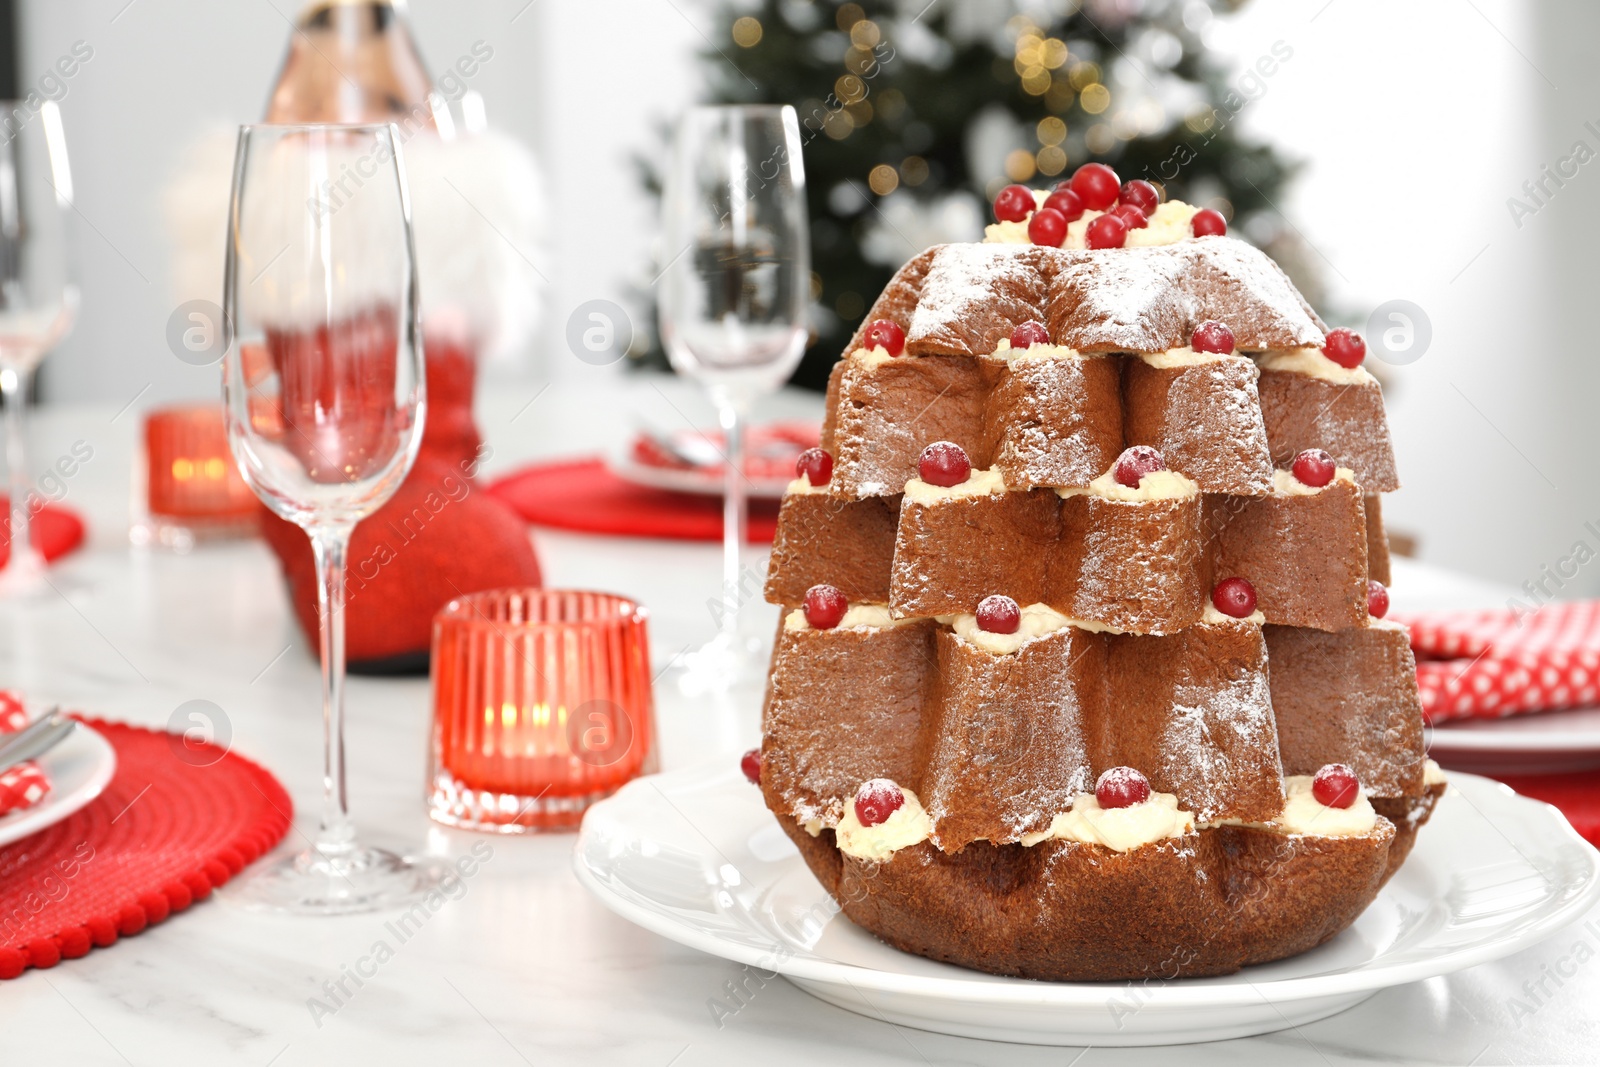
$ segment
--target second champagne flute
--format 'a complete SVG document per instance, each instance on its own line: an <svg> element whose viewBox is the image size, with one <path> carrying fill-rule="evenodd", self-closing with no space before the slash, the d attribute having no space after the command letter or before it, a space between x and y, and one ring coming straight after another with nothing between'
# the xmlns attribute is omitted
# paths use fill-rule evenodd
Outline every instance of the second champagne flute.
<svg viewBox="0 0 1600 1067"><path fill-rule="evenodd" d="M741 552L745 536L747 486L743 469L745 421L753 398L778 389L794 370L805 348L810 287L809 240L800 135L796 112L789 106L744 105L694 108L683 118L677 134L663 199L666 267L659 310L662 340L675 370L706 385L717 408L725 442L723 591L718 636L688 657L681 685L690 690L719 689L750 678L761 665L739 636Z"/></svg>
<svg viewBox="0 0 1600 1067"><path fill-rule="evenodd" d="M225 326L230 331L223 380L229 445L245 481L273 512L303 528L311 539L318 577L324 736L324 805L314 847L251 873L229 896L268 910L310 914L350 913L390 906L430 889L436 874L428 864L358 843L348 809L344 748L344 615L346 554L353 528L391 497L409 472L420 445L425 413L425 382L409 199L394 125L242 126L236 154L225 280Z"/></svg>

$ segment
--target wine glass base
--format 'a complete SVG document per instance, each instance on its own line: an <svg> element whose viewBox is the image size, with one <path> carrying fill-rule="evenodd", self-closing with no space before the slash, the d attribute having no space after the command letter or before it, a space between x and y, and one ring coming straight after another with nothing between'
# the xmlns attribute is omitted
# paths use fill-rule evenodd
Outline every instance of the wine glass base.
<svg viewBox="0 0 1600 1067"><path fill-rule="evenodd" d="M7 565L0 569L0 599L21 599L39 596L51 588L44 574L48 565L41 553L31 547L7 561Z"/></svg>
<svg viewBox="0 0 1600 1067"><path fill-rule="evenodd" d="M221 893L229 901L252 910L277 914L323 916L358 914L405 906L433 891L450 868L442 861L400 855L383 849L356 847L333 857L313 849L262 863L228 884Z"/></svg>

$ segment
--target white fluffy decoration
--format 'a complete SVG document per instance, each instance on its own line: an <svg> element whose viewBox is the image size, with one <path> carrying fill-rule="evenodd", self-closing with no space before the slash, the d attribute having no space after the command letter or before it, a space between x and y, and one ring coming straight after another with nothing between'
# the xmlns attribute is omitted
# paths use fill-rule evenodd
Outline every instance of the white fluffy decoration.
<svg viewBox="0 0 1600 1067"><path fill-rule="evenodd" d="M425 332L472 343L482 356L504 355L522 347L538 323L542 277L538 265L544 224L540 176L530 152L515 140L492 132L462 135L446 141L430 131L420 131L403 144L411 197ZM177 302L201 298L220 302L235 135L219 129L192 144L165 195L165 212L174 243L172 278ZM243 268L252 276L265 267L259 288L265 301L284 310L271 317L295 316L297 271L305 269L291 252L268 266L272 253L294 242L266 235L302 231L309 216L304 196L276 211L246 217L247 235L254 230L257 243L274 245L260 265ZM357 196L337 209L358 211L371 199Z"/></svg>

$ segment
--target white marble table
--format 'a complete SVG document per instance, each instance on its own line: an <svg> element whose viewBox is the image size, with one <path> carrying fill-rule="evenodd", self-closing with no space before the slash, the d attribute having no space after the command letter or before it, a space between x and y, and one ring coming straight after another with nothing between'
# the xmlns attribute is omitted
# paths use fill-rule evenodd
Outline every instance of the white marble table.
<svg viewBox="0 0 1600 1067"><path fill-rule="evenodd" d="M1175 1060L1175 1050L1070 1050L994 1044L893 1027L819 1003L780 979L746 991L741 1010L717 1023L710 1007L742 969L638 930L591 901L570 872L570 836L490 839L493 855L466 887L332 1016L315 1021L307 1002L383 935L383 915L331 920L266 919L213 900L108 950L0 984L0 1064L633 1064L1081 1064ZM182 702L203 697L226 711L235 748L275 771L297 801L300 830L314 830L320 764L316 664L291 620L271 555L256 542L202 549L186 556L135 553L127 547L128 473L140 412L108 406L46 410L32 435L41 466L84 440L95 454L66 484L66 500L91 518L92 544L50 574L58 591L33 605L0 605L0 684L108 717L161 726ZM1238 1064L1299 1062L1562 1063L1600 1059L1600 924L1600 913L1541 946L1494 964L1382 993L1348 1012L1298 1030L1182 1050L1185 1062ZM707 406L678 383L635 379L621 385L486 388L480 413L498 470L528 456L580 453L620 442L639 417L666 429L710 416ZM427 683L356 678L350 685L349 757L356 819L370 834L458 855L482 838L431 826L421 810ZM650 608L658 664L714 629L705 604L719 583L718 548L539 532L536 543L551 584L614 589L639 596ZM755 693L718 703L659 694L665 766L735 755L758 737ZM1401 566L1394 597L1401 608L1503 602L1503 590L1418 566ZM814 414L816 397L783 396L769 410ZM753 604L752 632L771 631L773 608ZM1549 975L1585 959L1559 986Z"/></svg>

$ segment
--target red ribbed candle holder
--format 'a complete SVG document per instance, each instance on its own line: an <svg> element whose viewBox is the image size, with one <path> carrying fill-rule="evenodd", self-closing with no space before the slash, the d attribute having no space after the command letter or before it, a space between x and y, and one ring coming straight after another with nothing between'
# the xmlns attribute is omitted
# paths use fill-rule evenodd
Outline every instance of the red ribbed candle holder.
<svg viewBox="0 0 1600 1067"><path fill-rule="evenodd" d="M240 476L229 450L221 405L198 405L167 408L151 412L145 419L141 470L145 500L135 502L136 510L142 505L143 517L135 523L131 536L135 543L185 549L202 540L251 536L256 532L262 505Z"/></svg>
<svg viewBox="0 0 1600 1067"><path fill-rule="evenodd" d="M430 758L428 806L430 817L446 825L506 833L576 828L585 809L638 775L654 771L656 739L645 609L626 598L605 593L513 588L474 594L451 601L435 619L432 652L434 714Z"/></svg>

